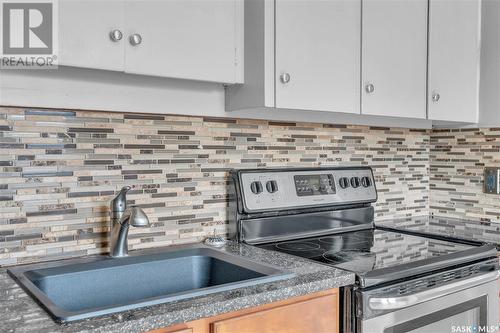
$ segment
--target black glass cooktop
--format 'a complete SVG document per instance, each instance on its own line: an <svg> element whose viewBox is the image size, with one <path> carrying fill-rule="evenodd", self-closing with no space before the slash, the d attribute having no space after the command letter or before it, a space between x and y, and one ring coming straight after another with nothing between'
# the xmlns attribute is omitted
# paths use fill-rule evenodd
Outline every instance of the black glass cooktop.
<svg viewBox="0 0 500 333"><path fill-rule="evenodd" d="M390 231L375 229L365 230L297 240L260 245L261 248L282 252L316 261L355 273L360 284L364 286L385 282L389 279L403 278L429 271L452 266L466 261L472 261L495 255L487 246L478 246L433 239Z"/></svg>

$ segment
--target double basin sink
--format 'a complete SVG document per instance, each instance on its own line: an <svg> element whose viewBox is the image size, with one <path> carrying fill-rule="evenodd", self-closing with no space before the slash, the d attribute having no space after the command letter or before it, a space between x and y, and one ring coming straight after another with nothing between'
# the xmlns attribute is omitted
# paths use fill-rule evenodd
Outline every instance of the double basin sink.
<svg viewBox="0 0 500 333"><path fill-rule="evenodd" d="M203 246L191 246L173 250L164 250L160 252L137 252L125 258L114 259L102 256L93 258L66 260L56 262L14 267L7 272L57 321L66 322L124 311L152 305L161 304L262 283L274 281L291 277L291 273L238 256Z"/></svg>

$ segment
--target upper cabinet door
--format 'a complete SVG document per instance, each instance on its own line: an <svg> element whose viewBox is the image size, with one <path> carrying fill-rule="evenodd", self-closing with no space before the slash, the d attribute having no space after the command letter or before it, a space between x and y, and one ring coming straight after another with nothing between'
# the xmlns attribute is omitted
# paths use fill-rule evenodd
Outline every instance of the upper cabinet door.
<svg viewBox="0 0 500 333"><path fill-rule="evenodd" d="M359 85L360 81L360 56L361 0L320 0L302 1L276 0L275 15L275 20L276 107L283 108L333 111L355 113L360 113Z"/></svg>
<svg viewBox="0 0 500 333"><path fill-rule="evenodd" d="M124 35L124 2L115 0L59 0L59 65L121 71L124 71L124 49L126 41Z"/></svg>
<svg viewBox="0 0 500 333"><path fill-rule="evenodd" d="M227 83L233 83L242 80L236 76L237 58L237 24L243 24L236 19L243 15L238 12L243 9L239 0L125 0L126 37L127 41L125 71L129 73L208 81Z"/></svg>
<svg viewBox="0 0 500 333"><path fill-rule="evenodd" d="M428 101L429 119L468 122L478 122L478 99L479 79L481 12L481 0L463 0L459 1L439 0L430 0L429 17L429 69Z"/></svg>
<svg viewBox="0 0 500 333"><path fill-rule="evenodd" d="M363 0L363 10L362 75L362 114L418 118L426 118L427 28L428 0Z"/></svg>

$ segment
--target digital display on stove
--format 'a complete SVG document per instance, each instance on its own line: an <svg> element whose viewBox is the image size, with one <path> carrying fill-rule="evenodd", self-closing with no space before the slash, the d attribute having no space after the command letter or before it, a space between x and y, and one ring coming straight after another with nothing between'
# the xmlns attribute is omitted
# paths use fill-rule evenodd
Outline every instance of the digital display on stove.
<svg viewBox="0 0 500 333"><path fill-rule="evenodd" d="M310 196L319 195L336 194L335 182L332 174L316 174L314 175L295 175L294 178L296 192L298 196Z"/></svg>

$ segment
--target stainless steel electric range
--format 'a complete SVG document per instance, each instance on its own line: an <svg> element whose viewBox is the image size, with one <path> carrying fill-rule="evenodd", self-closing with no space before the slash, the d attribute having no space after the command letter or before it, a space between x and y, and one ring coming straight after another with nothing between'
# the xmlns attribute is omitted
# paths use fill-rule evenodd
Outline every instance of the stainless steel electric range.
<svg viewBox="0 0 500 333"><path fill-rule="evenodd" d="M490 330L498 325L498 266L497 251L494 245L440 240L378 229L374 225L374 208L371 204L377 201L377 192L371 167L334 167L336 168L270 169L233 170L231 175L235 191L230 207L230 230L232 236L239 241L273 251L283 252L349 271L356 275L356 285L341 289L342 332L370 333L387 332L451 332L454 328L481 327Z"/></svg>

